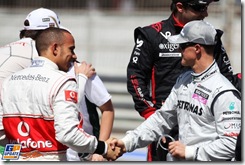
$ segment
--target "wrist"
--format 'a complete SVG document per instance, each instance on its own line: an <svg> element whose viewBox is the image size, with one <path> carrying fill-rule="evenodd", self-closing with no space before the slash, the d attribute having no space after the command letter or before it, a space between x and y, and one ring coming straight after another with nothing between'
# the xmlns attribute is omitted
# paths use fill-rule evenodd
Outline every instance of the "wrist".
<svg viewBox="0 0 245 165"><path fill-rule="evenodd" d="M104 156L107 154L108 147L108 144L105 142L104 141L105 146L104 149L104 153L101 155Z"/></svg>
<svg viewBox="0 0 245 165"><path fill-rule="evenodd" d="M198 148L191 146L186 146L185 151L185 159L188 160L195 160L197 156L198 152L197 154L198 150Z"/></svg>
<svg viewBox="0 0 245 165"><path fill-rule="evenodd" d="M78 73L77 76L78 78L81 77L85 79L89 79L88 78L85 74L81 73Z"/></svg>
<svg viewBox="0 0 245 165"><path fill-rule="evenodd" d="M107 149L108 147L106 143L102 141L98 141L98 144L96 149L94 153L101 155L105 155L107 153Z"/></svg>

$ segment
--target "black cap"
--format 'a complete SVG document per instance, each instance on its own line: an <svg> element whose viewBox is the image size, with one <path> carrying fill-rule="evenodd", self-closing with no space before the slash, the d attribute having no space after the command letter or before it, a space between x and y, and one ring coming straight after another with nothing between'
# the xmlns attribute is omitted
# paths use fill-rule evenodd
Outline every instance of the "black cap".
<svg viewBox="0 0 245 165"><path fill-rule="evenodd" d="M205 4L203 5L208 4L214 1L215 2L220 1L218 0L172 0L173 3L182 2L180 3L185 3L200 4Z"/></svg>

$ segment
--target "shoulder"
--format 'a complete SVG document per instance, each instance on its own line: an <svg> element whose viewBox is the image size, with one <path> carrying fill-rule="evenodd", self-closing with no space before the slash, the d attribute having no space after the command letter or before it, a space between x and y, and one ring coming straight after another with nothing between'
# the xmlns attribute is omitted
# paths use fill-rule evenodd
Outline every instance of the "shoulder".
<svg viewBox="0 0 245 165"><path fill-rule="evenodd" d="M185 81L189 80L192 76L193 71L191 70L189 70L185 72L181 74L180 74L177 80L178 81L184 82Z"/></svg>
<svg viewBox="0 0 245 165"><path fill-rule="evenodd" d="M240 93L232 84L229 80L220 73L217 73L216 76L214 76L211 82L217 82L215 83L211 83L213 84L209 86L211 87L213 92L213 96L214 98L222 94L223 93L230 91L232 91L238 94L239 96L240 94Z"/></svg>
<svg viewBox="0 0 245 165"><path fill-rule="evenodd" d="M23 47L30 46L33 44L34 44L34 40L33 40L30 38L23 38L19 40L11 43L7 45L12 46L19 46Z"/></svg>
<svg viewBox="0 0 245 165"><path fill-rule="evenodd" d="M188 85L192 80L192 74L190 74L194 72L190 70L185 72L181 74L180 74L176 81L175 86L177 88L179 88L181 86L188 86Z"/></svg>
<svg viewBox="0 0 245 165"><path fill-rule="evenodd" d="M174 26L172 17L170 16L169 18L158 22L153 23L147 26L141 27L136 28L134 32L134 36L135 40L140 35L146 39L149 40L153 40L153 41L157 40L162 39L162 37L166 38L167 40L168 35L174 34L176 33L175 26Z"/></svg>
<svg viewBox="0 0 245 165"><path fill-rule="evenodd" d="M37 56L37 54L35 46L35 42L30 38L24 38L19 40L8 44L0 48L0 52L6 54L12 54L17 55L21 57L23 57L22 56L27 58Z"/></svg>
<svg viewBox="0 0 245 165"><path fill-rule="evenodd" d="M140 35L146 38L148 38L153 37L157 35L162 31L163 27L164 21L159 21L161 22L154 23L150 25L142 27L137 27L134 31L134 37L136 38Z"/></svg>

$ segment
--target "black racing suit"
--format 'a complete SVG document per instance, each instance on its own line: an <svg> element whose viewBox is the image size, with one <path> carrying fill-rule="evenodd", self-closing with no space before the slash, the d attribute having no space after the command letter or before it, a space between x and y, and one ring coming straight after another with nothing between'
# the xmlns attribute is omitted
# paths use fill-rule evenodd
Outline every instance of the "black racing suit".
<svg viewBox="0 0 245 165"><path fill-rule="evenodd" d="M135 108L141 116L146 119L158 109L160 108L169 94L179 75L188 69L188 68L181 66L181 55L178 44L172 44L168 42L167 38L171 35L179 34L184 25L177 22L173 14L168 19L142 28L140 27L136 28L134 32L135 44L127 69L127 87L128 91L132 96L135 104ZM231 65L220 38L223 33L221 30L217 30L218 41L215 50L215 59L220 69L221 73L231 81L233 73ZM156 141L148 147L148 154L147 159L148 161L155 160L166 160L162 153L159 159L156 153ZM169 135L174 136L179 132L177 126Z"/></svg>

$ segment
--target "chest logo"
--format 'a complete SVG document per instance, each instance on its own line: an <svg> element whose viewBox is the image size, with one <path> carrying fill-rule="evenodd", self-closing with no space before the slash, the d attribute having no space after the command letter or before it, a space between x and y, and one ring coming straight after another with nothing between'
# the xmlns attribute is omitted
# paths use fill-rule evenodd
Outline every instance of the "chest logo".
<svg viewBox="0 0 245 165"><path fill-rule="evenodd" d="M21 136L25 137L29 135L30 129L29 125L25 122L23 122L23 121L19 123L17 127L18 132Z"/></svg>

